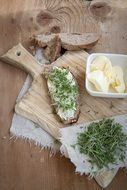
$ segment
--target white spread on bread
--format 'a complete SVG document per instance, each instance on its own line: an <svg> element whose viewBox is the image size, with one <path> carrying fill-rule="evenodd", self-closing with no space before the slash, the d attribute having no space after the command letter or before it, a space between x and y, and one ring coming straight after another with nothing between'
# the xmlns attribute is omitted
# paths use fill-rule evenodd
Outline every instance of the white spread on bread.
<svg viewBox="0 0 127 190"><path fill-rule="evenodd" d="M58 110L58 115L62 118L66 120L66 119L73 118L75 113L75 110L72 109L64 111L61 109Z"/></svg>
<svg viewBox="0 0 127 190"><path fill-rule="evenodd" d="M75 117L75 113L77 105L77 100L78 90L76 82L73 75L72 74L69 70L65 68L61 68L54 66L52 70L49 75L47 82L48 88L52 98L55 106L57 107L56 112L57 110L57 113L61 119L68 120Z"/></svg>

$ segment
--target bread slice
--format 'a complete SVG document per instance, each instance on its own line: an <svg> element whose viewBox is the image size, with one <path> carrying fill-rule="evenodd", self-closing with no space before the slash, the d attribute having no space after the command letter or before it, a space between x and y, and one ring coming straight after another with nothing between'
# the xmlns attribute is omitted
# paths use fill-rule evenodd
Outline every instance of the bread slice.
<svg viewBox="0 0 127 190"><path fill-rule="evenodd" d="M60 56L61 48L61 41L58 35L55 35L57 36L53 36L55 37L51 39L52 40L48 42L47 45L47 46L44 51L44 54L47 60L48 60L52 63L53 62Z"/></svg>
<svg viewBox="0 0 127 190"><path fill-rule="evenodd" d="M53 38L57 35L55 34L39 34L41 35L36 35L35 37L35 35L29 39L35 44L33 45L35 45L42 48L47 46L48 43L52 40L53 40Z"/></svg>
<svg viewBox="0 0 127 190"><path fill-rule="evenodd" d="M44 47L53 39L55 35L59 35L59 36L61 40L62 46L64 49L71 50L89 49L93 46L98 42L100 36L98 35L100 34L94 33L86 33L82 34L72 33L61 33L57 34L49 34L45 35L47 34L38 35L33 37L33 40L36 45L40 47Z"/></svg>
<svg viewBox="0 0 127 190"><path fill-rule="evenodd" d="M76 123L79 117L80 110L79 105L79 91L78 84L72 73L70 72L68 68L62 68L54 66L53 67L49 66L51 67L46 67L44 74L46 79L47 79L47 85L51 99L52 104L55 111L59 118L64 124Z"/></svg>
<svg viewBox="0 0 127 190"><path fill-rule="evenodd" d="M59 35L61 39L62 45L63 48L69 50L73 50L88 49L92 48L98 41L99 39L99 35L95 33L88 33L80 34L74 33L76 34L66 33L60 33L60 35Z"/></svg>

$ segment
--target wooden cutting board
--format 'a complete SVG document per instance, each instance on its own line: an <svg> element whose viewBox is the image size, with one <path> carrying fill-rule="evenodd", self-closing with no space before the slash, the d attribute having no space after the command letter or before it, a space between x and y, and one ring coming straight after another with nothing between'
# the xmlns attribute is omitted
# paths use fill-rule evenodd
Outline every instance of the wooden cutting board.
<svg viewBox="0 0 127 190"><path fill-rule="evenodd" d="M20 44L10 49L6 54L2 56L2 59L6 62L10 63L13 65L23 69L33 77L33 81L31 87L22 99L22 100L17 103L15 107L15 111L19 114L27 118L28 118L38 124L45 130L49 133L56 138L60 137L59 136L59 128L60 128L68 126L60 122L58 116L54 113L53 112L53 107L51 106L51 102L50 98L48 94L48 89L46 83L46 81L43 75L43 71L44 67L37 63L33 56L26 50L25 49L21 44ZM57 61L52 64L60 66L69 67L72 72L75 76L80 86L81 92L81 97L83 100L84 94L85 93L81 90L84 90L85 71L85 65L88 54L84 51L79 51L81 52L68 52L57 60ZM82 106L82 110L79 118L79 122L85 121L84 120L84 109ZM82 103L85 104L85 102Z"/></svg>
<svg viewBox="0 0 127 190"><path fill-rule="evenodd" d="M51 105L51 101L49 96L45 78L43 76L43 71L44 67L37 63L33 56L20 44L14 47L1 57L2 60L20 68L24 70L28 73L33 77L33 81L31 87L21 100L16 104L15 108L15 112L31 120L36 123L49 133L54 137L58 139L59 137L59 128L65 127L69 126L64 124L63 124L55 113L53 113L53 109ZM74 75L79 85L80 91L80 106L81 112L77 123L81 123L115 115L121 114L127 112L127 106L124 105L127 104L127 100L121 99L116 99L96 98L89 95L88 94L85 89L85 72L86 62L88 55L84 50L81 51L67 52L53 63L51 64L63 67L61 66L68 67Z"/></svg>

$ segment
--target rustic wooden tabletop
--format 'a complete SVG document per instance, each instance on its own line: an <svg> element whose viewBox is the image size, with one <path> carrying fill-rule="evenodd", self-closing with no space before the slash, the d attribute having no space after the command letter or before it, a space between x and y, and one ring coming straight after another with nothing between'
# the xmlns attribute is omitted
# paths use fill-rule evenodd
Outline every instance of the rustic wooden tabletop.
<svg viewBox="0 0 127 190"><path fill-rule="evenodd" d="M91 4L83 0L23 0L0 0L0 55L6 52L9 48L21 41L27 49L28 45L29 37L34 34L51 31L54 32L100 32L101 38L96 47L91 50L94 52L107 52L127 54L127 0L109 0L105 5L105 0L93 0ZM1 62L0 65L0 190L55 190L102 190L94 180L95 179L89 180L85 175L81 176L74 173L75 168L68 159L60 156L60 154L50 157L49 151L45 150L39 151L41 149L20 139L16 141L10 139L9 129L11 124L15 102L17 96L21 88L26 77L24 72L6 64ZM127 190L127 174L125 170L120 170L113 181L105 190L120 190L118 189Z"/></svg>

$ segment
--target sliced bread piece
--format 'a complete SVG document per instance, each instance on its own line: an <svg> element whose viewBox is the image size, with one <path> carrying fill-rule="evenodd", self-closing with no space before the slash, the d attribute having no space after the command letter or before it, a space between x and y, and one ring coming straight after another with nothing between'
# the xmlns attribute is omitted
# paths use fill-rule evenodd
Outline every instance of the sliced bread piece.
<svg viewBox="0 0 127 190"><path fill-rule="evenodd" d="M61 33L57 34L46 34L38 35L33 37L34 43L40 47L44 47L55 37L53 36L59 35L59 36L61 40L62 46L64 49L71 50L88 49L89 49L96 44L99 39L99 34L95 33L86 33L82 34L72 33Z"/></svg>
<svg viewBox="0 0 127 190"><path fill-rule="evenodd" d="M59 117L61 121L65 124L75 123L78 120L80 111L79 106L79 90L77 82L73 75L69 70L68 68L62 68L54 66L55 67L46 67L44 74L46 79L47 79L47 84L49 92L50 98L51 96L51 101L56 113Z"/></svg>
<svg viewBox="0 0 127 190"><path fill-rule="evenodd" d="M69 50L76 50L85 49L89 49L97 43L99 39L99 35L96 33L86 33L82 34L72 33L74 34L68 33L60 33L59 35L61 39L62 45L63 48Z"/></svg>
<svg viewBox="0 0 127 190"><path fill-rule="evenodd" d="M39 34L41 35L37 35L32 37L31 38L30 40L37 46L42 48L47 46L47 44L57 35L55 34Z"/></svg>
<svg viewBox="0 0 127 190"><path fill-rule="evenodd" d="M58 35L55 35L57 36L53 36L55 37L51 39L52 40L48 42L47 45L47 46L44 51L44 54L47 60L48 60L52 63L53 62L60 56L61 48L61 41Z"/></svg>

